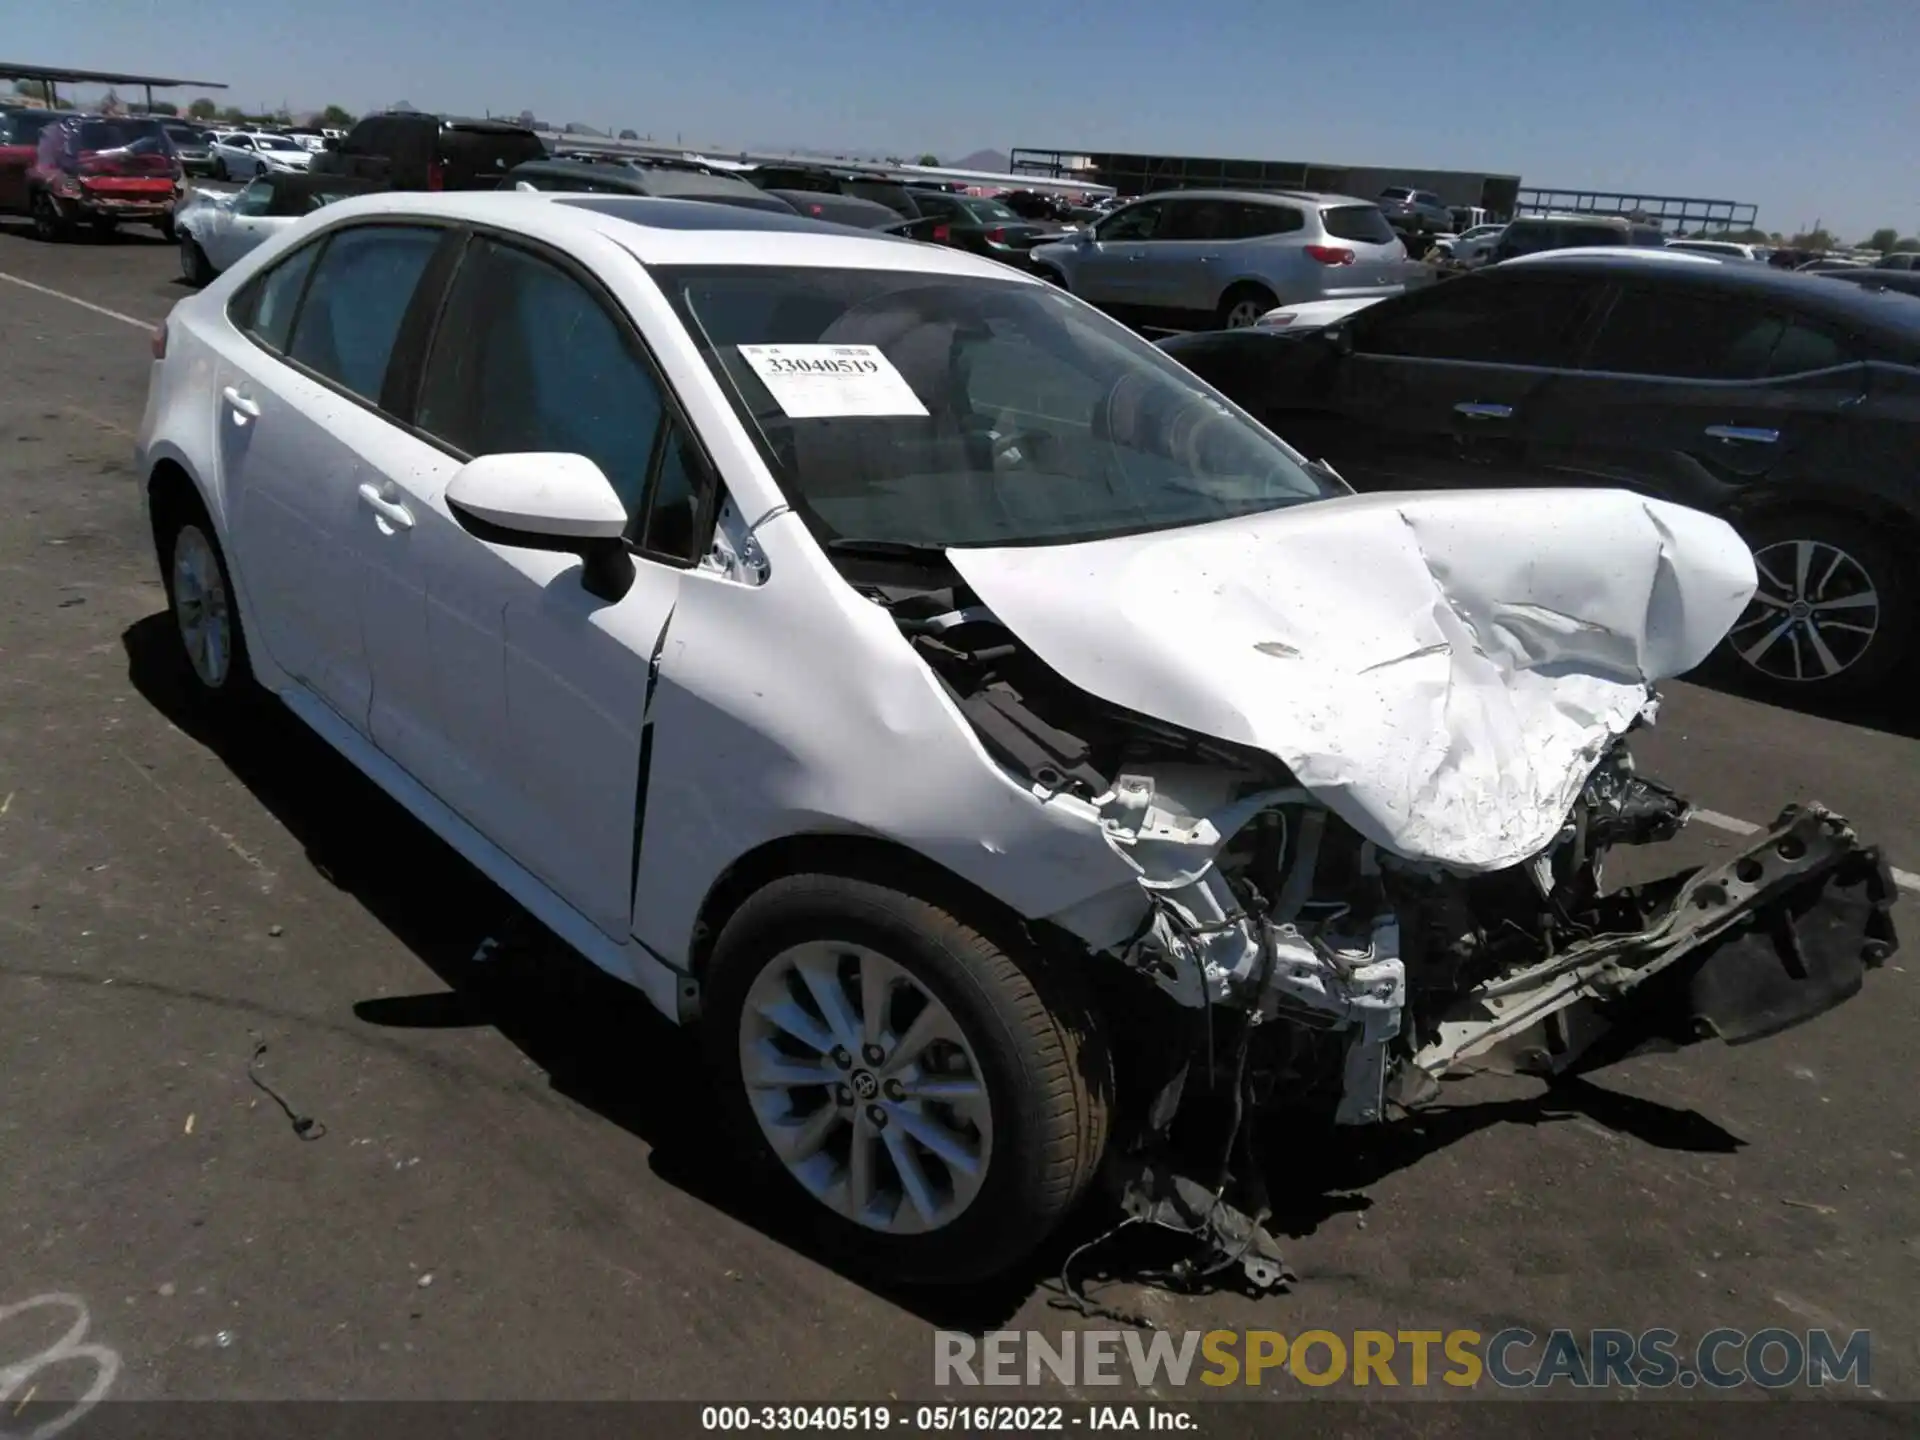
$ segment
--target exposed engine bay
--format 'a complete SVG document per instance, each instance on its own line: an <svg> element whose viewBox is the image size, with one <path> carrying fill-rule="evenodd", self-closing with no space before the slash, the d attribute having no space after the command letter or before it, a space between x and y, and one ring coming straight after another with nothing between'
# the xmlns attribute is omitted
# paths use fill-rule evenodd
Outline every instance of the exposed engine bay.
<svg viewBox="0 0 1920 1440"><path fill-rule="evenodd" d="M1183 729L1084 692L1053 671L945 566L849 564L848 580L888 612L999 765L1043 800L1064 796L1089 808L1104 840L1134 868L1147 903L1137 926L1118 944L1080 947L1111 963L1110 983L1128 988L1152 1043L1120 1046L1131 1109L1110 1162L1121 1206L1130 1218L1196 1237L1188 1278L1227 1276L1247 1289L1270 1289L1286 1279L1252 1152L1252 1115L1277 1108L1302 1109L1342 1127L1373 1124L1431 1101L1463 1062L1499 1049L1522 1071L1548 1077L1592 1069L1636 1052L1715 1037L1734 1044L1782 1031L1844 1002L1895 948L1890 870L1842 819L1817 806L1791 807L1726 863L1608 891L1606 861L1617 848L1670 841L1690 819L1688 801L1635 771L1627 736L1615 737L1594 763L1555 840L1524 864L1483 874L1405 858L1360 835L1268 753Z"/></svg>

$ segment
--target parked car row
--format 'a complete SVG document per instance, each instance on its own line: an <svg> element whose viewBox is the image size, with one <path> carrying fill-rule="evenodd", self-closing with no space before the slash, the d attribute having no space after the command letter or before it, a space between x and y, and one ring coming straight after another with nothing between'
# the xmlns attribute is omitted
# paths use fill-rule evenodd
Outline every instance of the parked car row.
<svg viewBox="0 0 1920 1440"><path fill-rule="evenodd" d="M1671 250L1560 250L1503 263L1437 286L1385 299L1320 328L1281 326L1167 338L1161 346L1361 490L1618 485L1727 518L1754 549L1761 586L1727 638L1726 655L1755 681L1784 690L1876 691L1914 659L1920 505L1911 483L1920 422L1920 300L1893 287L1901 272L1860 271L1836 280Z"/></svg>

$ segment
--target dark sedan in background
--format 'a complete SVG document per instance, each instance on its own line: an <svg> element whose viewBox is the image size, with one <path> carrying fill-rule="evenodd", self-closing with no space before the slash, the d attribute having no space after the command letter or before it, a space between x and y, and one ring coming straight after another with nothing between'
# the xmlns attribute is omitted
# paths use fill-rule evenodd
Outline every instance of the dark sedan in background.
<svg viewBox="0 0 1920 1440"><path fill-rule="evenodd" d="M1882 690L1913 656L1920 549L1920 299L1891 290L1700 256L1560 251L1519 260L1386 300L1309 335L1254 329L1169 337L1159 343L1313 459L1324 460L1358 490L1520 486L1620 486L1723 515L1755 551L1760 591L1726 641L1726 652L1754 679L1774 688L1835 694Z"/></svg>
<svg viewBox="0 0 1920 1440"><path fill-rule="evenodd" d="M917 188L911 193L922 217L916 224L900 227L899 232L916 239L947 245L1022 267L1034 245L1062 238L1065 228L1057 222L1027 220L999 200Z"/></svg>

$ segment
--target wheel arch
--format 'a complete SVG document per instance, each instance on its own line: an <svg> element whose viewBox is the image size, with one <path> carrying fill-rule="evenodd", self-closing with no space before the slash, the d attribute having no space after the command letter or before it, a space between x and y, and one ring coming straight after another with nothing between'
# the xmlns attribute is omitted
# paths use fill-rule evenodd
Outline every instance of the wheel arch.
<svg viewBox="0 0 1920 1440"><path fill-rule="evenodd" d="M1050 923L1025 917L1007 903L912 848L894 840L870 833L808 832L779 837L747 851L728 864L709 887L697 911L686 958L689 972L697 977L704 974L716 940L727 919L753 894L776 880L799 874L828 874L886 886L951 911L971 925L1003 937L1023 938L1038 949L1054 953L1076 945L1084 955L1085 947Z"/></svg>

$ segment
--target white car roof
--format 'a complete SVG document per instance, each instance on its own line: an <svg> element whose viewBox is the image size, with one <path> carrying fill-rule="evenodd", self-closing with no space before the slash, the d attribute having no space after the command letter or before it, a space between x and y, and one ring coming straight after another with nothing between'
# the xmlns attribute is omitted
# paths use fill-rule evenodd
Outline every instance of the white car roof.
<svg viewBox="0 0 1920 1440"><path fill-rule="evenodd" d="M472 192L386 192L344 199L326 207L328 228L364 216L422 216L487 224L564 244L569 237L601 236L614 242L648 266L685 264L890 270L1044 284L1035 277L949 247L916 242L791 215L695 200L619 195L539 195L510 191Z"/></svg>
<svg viewBox="0 0 1920 1440"><path fill-rule="evenodd" d="M1576 258L1629 262L1642 262L1650 260L1676 265L1696 265L1716 266L1725 263L1722 257L1694 252L1664 248L1625 246L1582 246L1543 251L1516 257L1500 262L1501 266L1530 265Z"/></svg>

